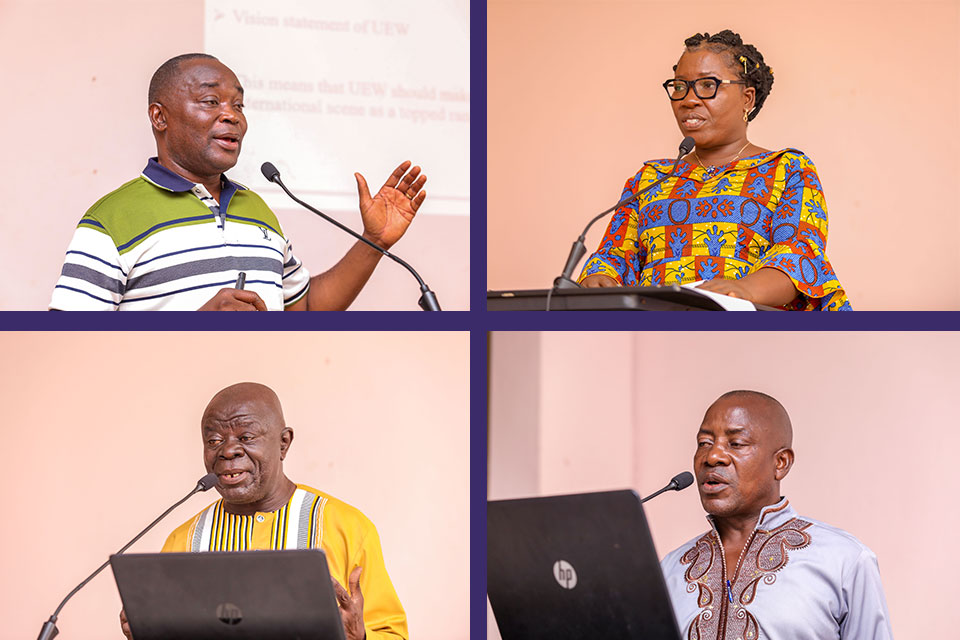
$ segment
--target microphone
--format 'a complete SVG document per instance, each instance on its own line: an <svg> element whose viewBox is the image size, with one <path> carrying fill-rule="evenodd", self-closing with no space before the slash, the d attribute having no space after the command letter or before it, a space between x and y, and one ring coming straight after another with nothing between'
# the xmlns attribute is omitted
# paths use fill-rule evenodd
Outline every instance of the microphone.
<svg viewBox="0 0 960 640"><path fill-rule="evenodd" d="M425 311L437 311L441 310L436 296L425 283L418 273L407 263L383 248L368 240L349 228L298 198L288 189L280 179L279 170L270 162L264 162L261 167L261 172L266 179L279 185L289 197L302 206L326 220L385 256L390 258L404 267L413 275L419 284L422 294L417 304Z"/></svg>
<svg viewBox="0 0 960 640"><path fill-rule="evenodd" d="M673 176L677 171L681 157L692 151L695 145L693 137L687 136L682 141L679 147L679 153L671 170L667 175L638 192L618 202L593 218L587 225L579 237L573 244L565 265L562 274L555 279L553 289L566 288L578 288L580 285L573 281L572 276L574 270L586 251L584 243L585 237L589 230L595 222L617 209L632 202L651 189Z"/></svg>
<svg viewBox="0 0 960 640"><path fill-rule="evenodd" d="M673 477L669 483L665 487L641 500L642 504L661 494L669 490L680 491L690 486L694 480L694 476L689 472L685 471Z"/></svg>
<svg viewBox="0 0 960 640"><path fill-rule="evenodd" d="M196 486L183 498L171 506L122 548L118 551L116 555L123 553L172 511L196 493L206 491L215 486L218 480L216 473L209 473L198 481ZM67 601L110 564L109 558L88 577L70 592L61 602L53 614L42 627L38 640L51 640L57 636L58 632L56 622L59 614Z"/></svg>

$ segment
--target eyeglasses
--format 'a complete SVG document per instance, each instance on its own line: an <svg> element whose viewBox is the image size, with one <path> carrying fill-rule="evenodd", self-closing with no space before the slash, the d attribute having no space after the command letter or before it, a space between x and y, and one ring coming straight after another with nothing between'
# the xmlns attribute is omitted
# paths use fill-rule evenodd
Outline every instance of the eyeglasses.
<svg viewBox="0 0 960 640"><path fill-rule="evenodd" d="M692 86L696 96L701 99L711 99L715 97L721 84L746 84L746 82L740 81L722 80L715 77L702 77L691 82L678 79L670 79L664 82L662 86L664 87L671 101L677 101L682 100L687 96L689 91Z"/></svg>

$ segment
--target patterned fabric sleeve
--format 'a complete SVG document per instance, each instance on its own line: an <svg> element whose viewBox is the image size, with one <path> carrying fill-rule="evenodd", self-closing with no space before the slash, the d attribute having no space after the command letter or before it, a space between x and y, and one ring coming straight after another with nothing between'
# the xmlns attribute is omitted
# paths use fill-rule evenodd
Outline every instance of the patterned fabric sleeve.
<svg viewBox="0 0 960 640"><path fill-rule="evenodd" d="M635 201L628 205L618 208L614 214L597 250L590 256L585 264L578 281L597 273L609 276L622 285L629 286L637 286L645 257L640 250L638 239L638 213L641 202ZM627 180L620 198L622 201L647 183L657 180L656 171L647 165L641 172Z"/></svg>
<svg viewBox="0 0 960 640"><path fill-rule="evenodd" d="M49 305L50 310L81 311L116 310L123 297L127 281L127 274L113 238L100 221L88 213L80 221L66 253L63 266Z"/></svg>
<svg viewBox="0 0 960 640"><path fill-rule="evenodd" d="M805 155L793 152L784 155L788 160L777 169L784 171L785 186L773 216L771 234L772 245L763 257L750 269L753 273L764 267L778 269L790 278L800 294L788 307L800 310L851 310L850 305L825 253L828 223L826 204L814 163Z"/></svg>

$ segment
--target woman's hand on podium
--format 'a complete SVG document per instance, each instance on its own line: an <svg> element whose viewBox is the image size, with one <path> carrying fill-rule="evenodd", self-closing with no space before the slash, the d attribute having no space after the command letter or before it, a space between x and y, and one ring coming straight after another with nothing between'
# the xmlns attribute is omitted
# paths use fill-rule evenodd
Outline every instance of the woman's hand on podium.
<svg viewBox="0 0 960 640"><path fill-rule="evenodd" d="M696 288L747 300L755 304L762 304L772 306L782 306L788 304L796 297L798 292L789 277L779 270L774 268L764 267L737 280L731 280L718 278L706 281Z"/></svg>
<svg viewBox="0 0 960 640"><path fill-rule="evenodd" d="M604 274L594 274L585 278L580 282L580 286L586 288L611 287L619 287L620 285L618 281Z"/></svg>

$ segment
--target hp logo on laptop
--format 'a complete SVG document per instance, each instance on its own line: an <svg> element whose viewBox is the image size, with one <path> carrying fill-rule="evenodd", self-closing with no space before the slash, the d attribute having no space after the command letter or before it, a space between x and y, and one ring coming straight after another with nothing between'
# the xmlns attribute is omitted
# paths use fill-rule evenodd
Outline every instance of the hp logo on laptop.
<svg viewBox="0 0 960 640"><path fill-rule="evenodd" d="M239 624L242 620L242 612L238 606L228 602L226 603L222 603L217 606L216 613L219 620L225 624L232 625Z"/></svg>
<svg viewBox="0 0 960 640"><path fill-rule="evenodd" d="M562 588L569 589L573 589L577 584L577 575L575 570L571 564L566 561L561 559L556 562L553 566L553 574L555 579Z"/></svg>

